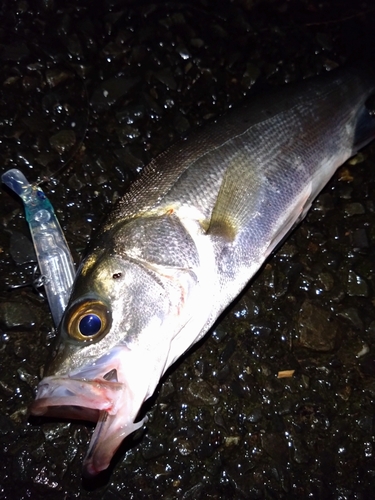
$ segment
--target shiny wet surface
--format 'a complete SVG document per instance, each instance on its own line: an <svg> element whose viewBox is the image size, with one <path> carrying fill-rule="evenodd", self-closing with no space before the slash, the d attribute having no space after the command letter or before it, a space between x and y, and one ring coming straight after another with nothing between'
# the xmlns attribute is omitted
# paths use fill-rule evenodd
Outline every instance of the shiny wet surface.
<svg viewBox="0 0 375 500"><path fill-rule="evenodd" d="M267 263L251 285L229 309L206 338L168 372L152 401L146 404L149 421L144 432L123 444L110 472L94 482L81 479L81 465L94 426L78 422L27 419L27 408L53 344L53 323L47 305L30 286L9 291L8 286L32 282L35 258L20 201L8 191L1 189L1 256L0 321L1 332L0 421L0 498L139 498L359 498L369 498L375 485L374 442L375 355L374 350L374 253L375 145L371 145L341 169L319 197L307 219ZM205 123L248 94L256 80L259 87L297 80L356 57L375 21L372 7L352 8L351 2L225 2L220 9L214 1L156 3L107 1L95 8L91 2L4 2L0 54L2 64L0 115L2 170L19 167L31 181L47 178L65 166L44 189L55 209L78 262L94 230L145 163L192 127Z"/></svg>

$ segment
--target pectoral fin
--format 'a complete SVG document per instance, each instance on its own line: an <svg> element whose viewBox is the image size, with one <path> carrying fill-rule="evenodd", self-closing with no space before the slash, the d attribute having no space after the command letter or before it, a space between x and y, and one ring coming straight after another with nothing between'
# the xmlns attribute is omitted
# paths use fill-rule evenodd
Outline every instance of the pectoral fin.
<svg viewBox="0 0 375 500"><path fill-rule="evenodd" d="M241 229L247 227L250 219L255 215L259 208L260 200L262 193L262 182L264 182L264 177L259 172L259 170L254 169L243 153L235 155L224 176L212 214L207 233L213 235L219 235L229 241L233 241Z"/></svg>

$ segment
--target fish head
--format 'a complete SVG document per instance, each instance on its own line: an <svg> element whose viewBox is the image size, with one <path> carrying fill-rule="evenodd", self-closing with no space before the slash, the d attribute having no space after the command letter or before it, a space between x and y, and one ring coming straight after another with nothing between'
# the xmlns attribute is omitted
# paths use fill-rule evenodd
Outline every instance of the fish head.
<svg viewBox="0 0 375 500"><path fill-rule="evenodd" d="M95 249L82 264L75 282L71 298L60 325L54 357L37 389L37 396L30 408L31 414L68 418L75 418L97 422L84 463L85 475L94 475L107 468L115 452L124 438L142 426L144 420L137 421L137 416L144 401L151 396L167 366L171 342L185 320L181 320L181 314L192 278L191 273L184 274L185 278L181 278L181 270L156 270L152 264L138 261L107 246Z"/></svg>

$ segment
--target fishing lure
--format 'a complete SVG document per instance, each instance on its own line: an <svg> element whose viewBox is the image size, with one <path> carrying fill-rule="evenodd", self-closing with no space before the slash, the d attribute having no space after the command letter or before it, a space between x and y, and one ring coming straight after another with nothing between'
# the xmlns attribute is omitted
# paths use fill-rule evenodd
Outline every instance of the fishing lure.
<svg viewBox="0 0 375 500"><path fill-rule="evenodd" d="M29 183L23 173L17 169L10 169L2 175L2 182L19 196L23 201L27 220L29 225L40 271L43 278L43 283L55 325L58 326L68 302L75 274L75 267L71 253L52 205L40 187Z"/></svg>

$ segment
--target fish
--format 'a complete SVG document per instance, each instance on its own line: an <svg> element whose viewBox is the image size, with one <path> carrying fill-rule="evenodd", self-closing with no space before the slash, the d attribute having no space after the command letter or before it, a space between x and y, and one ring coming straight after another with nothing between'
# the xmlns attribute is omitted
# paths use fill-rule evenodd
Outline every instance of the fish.
<svg viewBox="0 0 375 500"><path fill-rule="evenodd" d="M249 98L214 122L191 133L151 161L121 199L99 231L78 271L69 303L60 324L53 358L37 388L37 395L30 407L30 414L92 421L96 424L83 465L83 475L93 476L106 469L124 438L143 426L146 418L138 418L142 405L154 392L162 376L173 363L194 344L205 336L219 316L244 288L273 251L306 215L313 201L340 165L375 138L375 76L365 65L341 68L295 84L289 84Z"/></svg>

